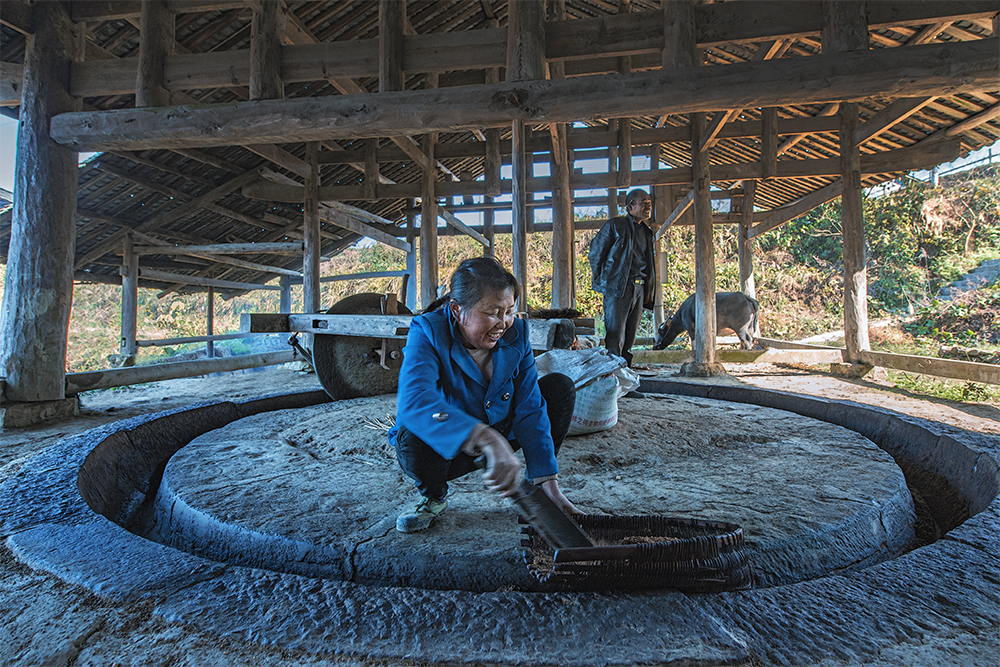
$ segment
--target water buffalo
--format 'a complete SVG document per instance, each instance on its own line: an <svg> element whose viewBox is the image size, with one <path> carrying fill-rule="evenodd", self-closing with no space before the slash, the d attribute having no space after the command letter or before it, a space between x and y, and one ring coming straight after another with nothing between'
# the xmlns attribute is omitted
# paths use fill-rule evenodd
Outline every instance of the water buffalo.
<svg viewBox="0 0 1000 667"><path fill-rule="evenodd" d="M757 328L759 305L756 300L739 292L716 292L716 332L731 328L737 335L744 349L750 349L753 345L753 335ZM661 324L657 331L655 343L652 349L661 350L673 342L678 335L686 331L690 339L693 339L695 327L695 295L693 294L686 299L672 316Z"/></svg>

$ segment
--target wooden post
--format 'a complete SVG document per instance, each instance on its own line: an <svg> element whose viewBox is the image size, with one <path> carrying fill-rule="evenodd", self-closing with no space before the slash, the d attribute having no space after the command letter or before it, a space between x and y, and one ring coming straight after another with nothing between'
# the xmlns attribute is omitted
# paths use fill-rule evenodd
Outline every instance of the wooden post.
<svg viewBox="0 0 1000 667"><path fill-rule="evenodd" d="M140 6L139 30L140 34L135 107L161 107L170 105L170 93L164 86L165 75L164 66L166 56L173 53L175 38L175 16L168 10L166 0L143 0Z"/></svg>
<svg viewBox="0 0 1000 667"><path fill-rule="evenodd" d="M631 118L620 118L617 123L617 179L616 183L619 188L630 188L632 181L632 145L631 136L632 122Z"/></svg>
<svg viewBox="0 0 1000 667"><path fill-rule="evenodd" d="M13 205L2 308L0 312L0 376L6 376L6 397L13 401L57 401L65 398L65 367L68 326L72 300L76 225L76 207L78 168L76 151L53 142L49 137L50 118L60 113L80 110L80 102L68 94L70 62L84 59L84 26L73 24L63 2L38 2L31 6L35 34L27 39L18 132Z"/></svg>
<svg viewBox="0 0 1000 667"><path fill-rule="evenodd" d="M712 214L711 206L709 156L710 147L699 148L707 126L706 113L695 113L690 115L691 135L693 204L695 221L695 269L696 289L695 293L696 319L695 339L691 342L694 349L694 362L682 365L682 374L698 376L713 375L726 372L717 359L715 320L715 263ZM693 0L676 0L662 3L664 15L664 47L662 53L663 68L685 68L700 65L701 61L697 47L694 4Z"/></svg>
<svg viewBox="0 0 1000 667"><path fill-rule="evenodd" d="M686 365L688 375L712 375L725 371L718 362L716 348L715 305L716 278L710 184L709 149L700 150L698 144L707 126L706 113L691 114L692 170L694 191L695 243L696 322L694 347L694 362Z"/></svg>
<svg viewBox="0 0 1000 667"><path fill-rule="evenodd" d="M304 196L304 228L303 232L304 248L303 275L304 312L309 313L319 312L321 308L320 273L321 249L319 202L320 170L318 161L320 146L319 142L308 142L306 146L305 159L310 169L309 176L305 179Z"/></svg>
<svg viewBox="0 0 1000 667"><path fill-rule="evenodd" d="M691 0L667 0L661 3L664 15L664 47L662 53L662 68L692 67L696 64L697 46L695 28L694 11L695 3Z"/></svg>
<svg viewBox="0 0 1000 667"><path fill-rule="evenodd" d="M500 147L500 128L489 128L484 131L485 139L484 174L486 197L498 197L502 194L501 181L501 173L502 161ZM499 84L499 68L494 68L485 69L485 84L490 85ZM490 18L489 27L498 28L498 22L496 18Z"/></svg>
<svg viewBox="0 0 1000 667"><path fill-rule="evenodd" d="M488 206L483 212L483 236L487 238L489 242L489 246L484 246L483 255L492 257L495 256L494 209ZM493 203L493 196L485 195L484 202L488 205Z"/></svg>
<svg viewBox="0 0 1000 667"><path fill-rule="evenodd" d="M508 5L507 82L544 79L546 72L545 49L545 0L519 0ZM513 273L521 285L522 291L518 300L518 309L527 311L527 232L528 224L527 197L526 128L523 120L514 120L512 124L512 219Z"/></svg>
<svg viewBox="0 0 1000 667"><path fill-rule="evenodd" d="M527 215L527 180L525 148L526 148L525 125L523 121L515 120L512 124L512 246L513 264L512 271L521 286L517 308L527 311Z"/></svg>
<svg viewBox="0 0 1000 667"><path fill-rule="evenodd" d="M211 336L214 334L214 307L215 291L214 287L209 287L207 292L206 305L206 335ZM214 358L214 343L211 339L206 342L206 357L210 359Z"/></svg>
<svg viewBox="0 0 1000 667"><path fill-rule="evenodd" d="M435 155L436 132L424 136L422 148L428 159L428 164L424 167L422 177L422 196L419 255L420 259L420 306L426 309L437 297L437 290L439 279L437 251L437 221L438 217L435 184L437 172Z"/></svg>
<svg viewBox="0 0 1000 667"><path fill-rule="evenodd" d="M377 159L378 138L370 138L365 141L364 184L364 197L368 200L372 200L377 199L377 192L379 180L379 167Z"/></svg>
<svg viewBox="0 0 1000 667"><path fill-rule="evenodd" d="M859 149L854 140L854 134L858 126L858 103L852 102L840 104L841 123L840 136L842 194L841 212L843 237L845 362L856 368L850 369L840 368L838 372L854 375L864 374L871 367L862 364L861 351L870 349L868 330L866 261ZM868 49L869 43L866 3L846 0L823 0L824 25L821 37L823 54Z"/></svg>
<svg viewBox="0 0 1000 667"><path fill-rule="evenodd" d="M413 310L416 310L418 288L417 281L417 275L416 227L415 200L411 198L406 201L407 230L406 239L410 246L406 253L406 271L410 274L406 284L407 288L403 304Z"/></svg>
<svg viewBox="0 0 1000 667"><path fill-rule="evenodd" d="M575 297L575 244L573 194L570 184L570 177L572 170L572 151L568 148L567 125L563 123L551 123L549 127L551 143L551 167L553 226L552 245L552 259L553 263L551 308L574 308L576 304ZM551 5L551 21L566 21L566 0L555 0ZM564 62L554 61L548 64L550 79L560 79L565 77Z"/></svg>
<svg viewBox="0 0 1000 667"><path fill-rule="evenodd" d="M281 77L282 55L282 47L285 34L285 22L284 3L280 0L265 0L255 5L251 26L249 91L251 100L266 99L284 99L284 85Z"/></svg>
<svg viewBox="0 0 1000 667"><path fill-rule="evenodd" d="M766 179L774 177L777 172L776 164L778 152L777 115L777 110L774 106L762 109L761 115L762 123L761 146L762 177Z"/></svg>
<svg viewBox="0 0 1000 667"><path fill-rule="evenodd" d="M289 276L281 276L279 279L280 290L279 295L279 313L292 313L292 305L291 280Z"/></svg>
<svg viewBox="0 0 1000 667"><path fill-rule="evenodd" d="M755 180L746 180L743 184L743 202L739 226L738 245L738 250L740 277L740 291L752 298L756 298L753 268L752 241L748 239L748 232L753 223L753 213L757 184Z"/></svg>
<svg viewBox="0 0 1000 667"><path fill-rule="evenodd" d="M406 14L406 0L379 0L379 92L400 91L404 89L404 70L403 65L404 53L403 46L404 29Z"/></svg>
<svg viewBox="0 0 1000 667"><path fill-rule="evenodd" d="M551 308L575 308L575 248L574 217L570 179L571 165L567 143L567 125L560 123L551 125L552 143L552 157L551 166L552 172L553 222L552 253L553 267Z"/></svg>
<svg viewBox="0 0 1000 667"><path fill-rule="evenodd" d="M139 269L138 256L134 249L133 234L130 232L125 235L123 245L123 264L121 272L121 330L120 353L124 358L122 365L127 366L134 365L138 347L136 342L137 330L138 273Z"/></svg>
<svg viewBox="0 0 1000 667"><path fill-rule="evenodd" d="M666 320L663 296L663 285L668 279L668 272L667 255L670 245L670 232L669 228L655 242L654 249L656 284L653 314L655 331ZM672 212L676 199L675 194L676 186L662 185L655 185L651 188L654 204L652 226L655 236L667 217ZM654 161L658 160L658 151L653 150Z"/></svg>

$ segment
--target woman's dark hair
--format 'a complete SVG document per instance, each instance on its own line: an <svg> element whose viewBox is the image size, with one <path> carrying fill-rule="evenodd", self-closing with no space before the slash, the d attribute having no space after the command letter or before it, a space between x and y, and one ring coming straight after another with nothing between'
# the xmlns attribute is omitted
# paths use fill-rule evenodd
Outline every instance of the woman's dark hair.
<svg viewBox="0 0 1000 667"><path fill-rule="evenodd" d="M463 261L451 276L449 293L439 298L427 307L423 312L429 312L452 300L456 301L463 309L471 308L486 295L504 292L509 289L514 291L515 297L520 293L520 286L514 275L510 272L494 257L476 257Z"/></svg>

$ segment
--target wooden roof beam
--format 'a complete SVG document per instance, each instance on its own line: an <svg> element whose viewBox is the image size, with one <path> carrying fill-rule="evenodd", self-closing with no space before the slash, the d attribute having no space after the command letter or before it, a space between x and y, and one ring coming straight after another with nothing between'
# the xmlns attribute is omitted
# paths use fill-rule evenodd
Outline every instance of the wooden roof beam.
<svg viewBox="0 0 1000 667"><path fill-rule="evenodd" d="M72 20L76 22L136 18L140 16L142 0L75 0L70 7ZM245 8L252 5L248 0L167 0L166 4L169 11L175 14L192 13ZM5 5L4 12L8 11ZM4 0L6 6L8 0Z"/></svg>
<svg viewBox="0 0 1000 667"><path fill-rule="evenodd" d="M882 132L903 121L926 106L933 101L936 97L916 97L912 98L899 98L878 112L856 130L853 138L855 145L860 145L871 139L876 137Z"/></svg>
<svg viewBox="0 0 1000 667"><path fill-rule="evenodd" d="M861 172L867 174L891 173L924 168L957 159L960 148L960 141L929 142L907 148L864 155L861 160ZM777 162L775 178L835 177L839 175L839 158L806 160L786 160ZM245 197L280 202L301 202L303 186L260 180L243 187L242 193ZM633 185L691 184L691 168L633 171ZM763 166L760 162L712 165L713 181L732 181L763 178ZM442 197L486 194L485 181L435 182L435 194ZM572 174L570 183L573 190L611 188L616 186L616 173ZM325 202L364 200L365 195L363 185L321 186L319 198ZM419 183L401 183L379 188L378 199L401 199L421 196ZM551 179L547 177L528 178L528 190L532 192L551 192ZM501 182L501 188L504 193L512 192L511 180L506 179Z"/></svg>
<svg viewBox="0 0 1000 667"><path fill-rule="evenodd" d="M0 106L19 106L21 103L21 96L23 84L23 78L24 68L23 64L8 62L0 62Z"/></svg>
<svg viewBox="0 0 1000 667"><path fill-rule="evenodd" d="M545 23L546 60L567 60L567 76L598 71L618 71L617 56L631 55L641 57L632 63L633 70L658 65L663 41L662 13L654 11ZM738 3L720 3L696 6L697 44L702 47L725 42L778 40L809 34L819 34L822 24L820 0L788 0L779 4L764 0L743 0ZM315 81L331 78L363 78L379 76L379 39L326 42L301 42L312 34L294 13L287 14L286 41L293 39L298 43L282 47L282 79L287 83ZM406 36L403 48L407 72L444 72L459 69L477 70L506 66L506 27ZM198 54L177 54L164 59L164 86L169 90L242 86L249 86L251 63L250 50L235 50ZM995 3L988 0L952 0L946 3L924 0L913 0L904 3L872 2L868 26L939 23L971 18L991 19L996 12ZM135 58L115 61L85 61L71 64L71 94L82 97L134 93L136 74ZM652 61L640 59L648 55Z"/></svg>
<svg viewBox="0 0 1000 667"><path fill-rule="evenodd" d="M542 123L575 121L585 108L588 117L650 116L664 112L685 113L754 106L773 106L863 99L874 95L899 96L943 95L995 89L1000 60L1000 42L997 38L966 43L839 53L805 58L773 60L700 69L682 68L642 73L559 80L521 82L450 89L405 91L367 95L334 96L172 108L170 112L142 109L66 113L53 117L49 134L55 141L82 151L154 149L254 143L280 143L329 139L392 136L503 126L516 119Z"/></svg>

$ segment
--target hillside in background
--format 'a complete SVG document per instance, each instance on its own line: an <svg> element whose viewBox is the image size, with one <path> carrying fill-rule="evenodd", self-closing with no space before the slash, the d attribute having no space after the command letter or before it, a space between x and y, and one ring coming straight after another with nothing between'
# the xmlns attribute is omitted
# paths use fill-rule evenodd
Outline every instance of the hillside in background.
<svg viewBox="0 0 1000 667"><path fill-rule="evenodd" d="M987 259L1000 258L1000 178L995 168L963 173L933 188L908 177L895 182L893 191L876 196L870 193L864 201L868 252L869 319L889 321L891 326L872 328L872 348L935 355L939 343L1000 346L1000 288L982 289L949 302L936 300L939 289ZM761 335L792 340L842 328L842 280L839 199L759 238L754 254L756 290L761 306ZM120 324L120 288L106 285L78 285L75 290L68 351L68 371L80 371L108 367L107 356L117 353ZM204 335L206 295L167 295L161 299L156 290L140 289L138 339L157 339ZM668 312L694 289L693 228L681 227L670 230L667 283L664 289ZM383 246L353 247L322 266L323 276L405 269L405 253ZM551 233L529 235L529 307L547 308L551 293ZM237 332L241 312L278 312L278 292L261 291L225 300L215 299L215 333ZM718 291L739 291L735 226L716 226ZM591 290L587 250L593 231L576 234L577 308L588 316L600 317L601 299ZM329 305L348 295L362 291L399 292L401 278L327 282L323 286L323 303ZM439 240L439 275L444 283L461 260L480 253L482 247L468 238L444 237ZM201 346L140 349L140 364ZM497 257L511 266L511 236L498 237ZM242 340L216 343L238 353L250 350ZM653 336L652 322L648 312L638 335ZM301 288L294 290L293 312L302 312ZM684 335L676 345L689 345Z"/></svg>

